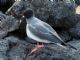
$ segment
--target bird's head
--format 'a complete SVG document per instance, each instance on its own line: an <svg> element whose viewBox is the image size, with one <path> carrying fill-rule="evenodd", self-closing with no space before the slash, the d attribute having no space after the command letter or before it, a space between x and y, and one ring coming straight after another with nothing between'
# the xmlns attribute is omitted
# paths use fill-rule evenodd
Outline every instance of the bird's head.
<svg viewBox="0 0 80 60"><path fill-rule="evenodd" d="M28 19L32 17L33 15L33 10L29 9L30 10L27 10L23 13L24 17Z"/></svg>

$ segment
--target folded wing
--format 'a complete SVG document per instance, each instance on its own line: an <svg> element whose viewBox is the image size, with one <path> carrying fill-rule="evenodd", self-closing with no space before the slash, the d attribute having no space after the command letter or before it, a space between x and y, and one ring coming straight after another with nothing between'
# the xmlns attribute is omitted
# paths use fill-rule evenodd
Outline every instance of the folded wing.
<svg viewBox="0 0 80 60"><path fill-rule="evenodd" d="M62 43L62 41L54 35L51 34L50 31L43 27L44 26L39 25L35 26L29 25L28 27L31 33L35 35L33 36L35 36L40 39L44 41L49 41L49 43L52 42L58 43Z"/></svg>

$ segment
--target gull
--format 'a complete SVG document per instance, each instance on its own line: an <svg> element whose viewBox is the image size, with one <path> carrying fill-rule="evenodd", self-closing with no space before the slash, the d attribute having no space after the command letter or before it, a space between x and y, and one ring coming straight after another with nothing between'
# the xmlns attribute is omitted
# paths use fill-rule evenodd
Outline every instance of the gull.
<svg viewBox="0 0 80 60"><path fill-rule="evenodd" d="M29 39L30 38L32 40L36 41L37 42L37 46L36 44L35 49L34 47L31 51L32 54L34 52L40 48L44 47L44 43L49 44L56 44L63 47L64 46L60 44L63 43L64 45L74 49L77 49L75 47L71 46L71 45L66 43L62 40L58 34L50 25L45 22L42 21L36 17L35 16L33 10L29 9L30 10L26 10L24 13L24 15L26 19L27 24L26 27L26 33ZM66 48L66 47L65 46L65 48Z"/></svg>

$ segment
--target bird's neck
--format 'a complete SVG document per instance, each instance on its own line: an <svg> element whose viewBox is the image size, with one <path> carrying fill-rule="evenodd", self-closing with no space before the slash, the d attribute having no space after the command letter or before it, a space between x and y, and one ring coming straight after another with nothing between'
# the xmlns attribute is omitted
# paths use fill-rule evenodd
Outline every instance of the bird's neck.
<svg viewBox="0 0 80 60"><path fill-rule="evenodd" d="M26 22L30 24L31 23L35 23L36 21L36 17L34 16L30 17L32 18L26 19Z"/></svg>

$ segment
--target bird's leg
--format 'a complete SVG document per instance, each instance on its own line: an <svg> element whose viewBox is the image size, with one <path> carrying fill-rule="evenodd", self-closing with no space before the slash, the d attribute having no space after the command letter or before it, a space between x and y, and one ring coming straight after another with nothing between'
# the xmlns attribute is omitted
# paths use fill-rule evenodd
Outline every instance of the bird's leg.
<svg viewBox="0 0 80 60"><path fill-rule="evenodd" d="M35 53L39 48L43 48L44 47L43 43L37 43L37 45L31 50L30 54Z"/></svg>

